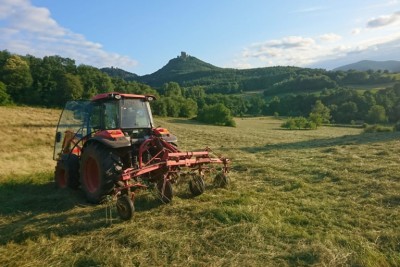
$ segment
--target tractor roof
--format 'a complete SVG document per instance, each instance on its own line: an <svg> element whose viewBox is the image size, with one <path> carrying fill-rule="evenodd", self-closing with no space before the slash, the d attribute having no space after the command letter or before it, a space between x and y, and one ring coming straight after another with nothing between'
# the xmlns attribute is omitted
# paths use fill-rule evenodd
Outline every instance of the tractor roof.
<svg viewBox="0 0 400 267"><path fill-rule="evenodd" d="M99 94L95 96L90 100L95 101L109 99L120 99L121 97L125 98L142 99L146 99L153 98L154 100L154 96L150 95L144 95L128 94L116 92L111 92L107 93Z"/></svg>

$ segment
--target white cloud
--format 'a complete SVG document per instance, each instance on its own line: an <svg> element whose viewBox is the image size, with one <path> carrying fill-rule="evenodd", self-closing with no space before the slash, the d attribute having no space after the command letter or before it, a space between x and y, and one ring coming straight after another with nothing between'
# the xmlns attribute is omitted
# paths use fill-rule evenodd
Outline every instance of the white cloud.
<svg viewBox="0 0 400 267"><path fill-rule="evenodd" d="M389 0L389 1L377 3L370 5L364 7L364 8L371 9L375 9L385 7L391 7L399 4L400 1L396 0Z"/></svg>
<svg viewBox="0 0 400 267"><path fill-rule="evenodd" d="M321 47L317 42L317 40L312 38L299 36L290 36L277 40L271 40L261 43L256 43L251 45L243 50L242 57L250 61L260 61L269 66L274 65L304 65L313 62L313 59L321 49Z"/></svg>
<svg viewBox="0 0 400 267"><path fill-rule="evenodd" d="M101 44L87 40L83 35L71 31L61 26L52 18L49 10L45 8L33 6L29 0L1 0L0 9L0 22L4 25L0 29L0 47L14 53L23 54L30 54L38 57L42 57L48 55L57 55L74 59L80 64L85 64L92 65L97 67L112 66L123 68L130 68L137 65L137 61L126 56L108 52L103 49Z"/></svg>
<svg viewBox="0 0 400 267"><path fill-rule="evenodd" d="M335 42L343 38L339 35L334 33L327 33L329 34L324 34L319 36L319 39L322 41L331 42Z"/></svg>
<svg viewBox="0 0 400 267"><path fill-rule="evenodd" d="M352 30L351 33L353 35L357 35L361 33L362 31L362 29L358 28L356 28Z"/></svg>
<svg viewBox="0 0 400 267"><path fill-rule="evenodd" d="M373 28L382 27L395 23L400 22L400 11L399 11L389 15L381 16L377 18L373 18L368 21L367 23L367 27L369 28Z"/></svg>
<svg viewBox="0 0 400 267"><path fill-rule="evenodd" d="M319 63L330 61L339 61L343 59L353 59L355 61L374 57L381 60L392 59L400 59L399 45L400 41L400 33L396 33L367 38L366 36L349 41L334 33L325 34L315 37L291 36L276 40L269 40L264 42L252 44L243 49L241 59L236 59L242 66L263 67L268 66L285 65L299 66L328 67Z"/></svg>

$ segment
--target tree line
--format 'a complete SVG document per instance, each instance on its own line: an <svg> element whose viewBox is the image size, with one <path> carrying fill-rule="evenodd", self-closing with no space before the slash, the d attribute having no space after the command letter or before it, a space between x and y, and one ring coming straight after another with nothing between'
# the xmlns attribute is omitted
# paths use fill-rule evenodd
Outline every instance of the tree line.
<svg viewBox="0 0 400 267"><path fill-rule="evenodd" d="M281 97L275 96L265 105L264 114L269 115L277 114L285 116L308 116L316 102L319 101L325 105L329 110L331 117L329 122L340 123L354 123L358 122L379 123L395 123L400 121L400 82L376 92L370 91L360 92L356 90L342 88L322 91L320 95L314 94L286 95Z"/></svg>
<svg viewBox="0 0 400 267"><path fill-rule="evenodd" d="M321 104L330 112L329 122L346 123L364 121L373 123L390 122L398 122L400 118L400 83L376 92L370 91L359 92L340 85L347 83L375 83L392 82L393 78L384 71L369 71L365 72L351 71L327 72L323 70L316 70L302 69L294 67L274 67L269 75L258 78L258 82L262 83L266 86L271 85L262 94L258 93L250 94L229 94L215 93L223 90L211 81L209 86L181 84L174 82L166 82L155 88L137 81L127 81L119 77L111 77L97 68L86 65L76 65L74 60L57 56L49 56L38 58L30 55L24 56L12 54L7 51L0 51L0 105L12 103L50 107L62 107L67 100L88 99L97 94L113 91L128 93L155 95L159 100L152 102L153 114L161 116L197 118L201 121L223 125L234 126L233 116L242 116L277 115L297 117L308 117L317 103ZM237 72L241 75L248 72L251 77L264 73L266 69L253 69ZM227 84L227 88L239 88L237 81L233 80ZM256 84L250 84L255 81L250 79L241 81L241 87L247 80L250 89ZM215 86L215 90L210 92L210 85Z"/></svg>
<svg viewBox="0 0 400 267"><path fill-rule="evenodd" d="M220 103L218 99L206 96L203 88L199 87L189 88L181 88L177 82L166 83L160 88L155 89L145 84L135 81L126 81L121 78L112 78L107 74L94 67L86 65L76 65L74 60L57 56L47 56L39 58L30 55L22 56L12 54L7 51L0 51L0 105L17 104L32 105L48 107L63 107L67 100L88 99L98 94L115 91L125 93L156 95L157 101L152 102L153 113L157 116L186 117L190 118L198 116L201 121L223 125L234 126L231 110ZM211 111L215 116L204 116Z"/></svg>

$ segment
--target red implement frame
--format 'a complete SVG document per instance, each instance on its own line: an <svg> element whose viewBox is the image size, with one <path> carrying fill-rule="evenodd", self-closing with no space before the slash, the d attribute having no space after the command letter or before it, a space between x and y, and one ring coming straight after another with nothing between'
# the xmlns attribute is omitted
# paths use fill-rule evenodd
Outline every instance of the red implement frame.
<svg viewBox="0 0 400 267"><path fill-rule="evenodd" d="M223 173L225 174L229 171L228 167L229 159L221 157L214 156L209 148L207 148L203 151L191 152L181 152L176 147L165 141L160 137L152 136L144 142L142 144L139 148L138 159L138 168L129 168L124 170L121 176L121 179L124 185L116 191L121 191L128 188L144 188L148 187L140 182L136 182L132 184L128 181L135 180L139 177L145 174L150 174L158 170L162 172L162 178L164 182L171 179L170 176L179 172L180 167L188 167L193 169L201 174L205 168L203 165L208 164L222 164ZM152 155L150 159L144 160L145 155Z"/></svg>

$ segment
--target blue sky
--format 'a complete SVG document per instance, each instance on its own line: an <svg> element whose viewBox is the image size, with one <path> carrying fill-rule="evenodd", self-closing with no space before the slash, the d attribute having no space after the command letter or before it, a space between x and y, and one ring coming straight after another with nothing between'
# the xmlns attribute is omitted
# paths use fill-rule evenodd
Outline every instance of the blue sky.
<svg viewBox="0 0 400 267"><path fill-rule="evenodd" d="M70 0L66 1L48 0L0 0L0 49L23 55L30 54L39 57L50 55L58 55L75 59L77 64L86 64L98 67L118 67L140 75L152 73L163 67L172 58L176 57L182 51L219 67L248 68L283 65L324 68L329 69L364 59L379 60L400 60L400 0L363 1L353 0L320 1L260 0L146 0L118 0L114 1L94 0Z"/></svg>

